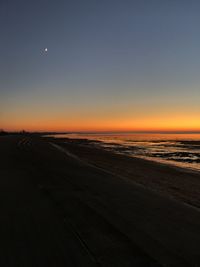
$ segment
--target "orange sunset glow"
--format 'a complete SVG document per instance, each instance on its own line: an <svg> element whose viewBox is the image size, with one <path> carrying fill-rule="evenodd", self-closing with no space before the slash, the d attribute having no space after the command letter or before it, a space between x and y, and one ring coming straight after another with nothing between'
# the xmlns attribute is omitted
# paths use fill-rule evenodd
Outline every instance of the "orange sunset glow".
<svg viewBox="0 0 200 267"><path fill-rule="evenodd" d="M171 117L160 115L162 116L144 118L136 118L129 116L129 118L109 118L105 117L96 119L97 118L84 118L80 116L80 118L71 116L71 120L63 118L62 119L58 118L33 118L29 119L19 118L15 120L11 127L9 123L3 120L4 128L10 131L18 131L24 129L31 131L58 131L62 132L71 131L195 131L200 131L200 125L199 116L194 117L186 116L178 116L171 115Z"/></svg>
<svg viewBox="0 0 200 267"><path fill-rule="evenodd" d="M168 8L160 10L161 14L155 10L143 9L139 4L137 13L135 9L127 9L126 4L119 9L107 12L103 19L94 15L97 10L86 15L80 10L80 14L75 17L64 14L61 20L55 16L52 9L48 14L43 24L43 16L39 17L39 27L34 26L36 22L29 17L19 18L22 28L14 30L10 24L4 34L7 41L4 47L0 64L2 69L0 83L1 90L0 105L0 128L9 131L19 131L23 129L29 131L200 131L200 120L199 59L199 40L195 31L200 31L193 19L199 19L192 13L191 19L187 21L185 15L186 10L177 17L176 11L168 13ZM28 36L35 41L27 43ZM31 30L26 26L30 19ZM108 14L115 14L112 20ZM14 32L7 37L7 31ZM9 49L7 44L12 44L12 49ZM27 32L26 40L22 33ZM14 40L15 32L19 35ZM188 18L191 15L188 10ZM46 27L52 31L46 31Z"/></svg>

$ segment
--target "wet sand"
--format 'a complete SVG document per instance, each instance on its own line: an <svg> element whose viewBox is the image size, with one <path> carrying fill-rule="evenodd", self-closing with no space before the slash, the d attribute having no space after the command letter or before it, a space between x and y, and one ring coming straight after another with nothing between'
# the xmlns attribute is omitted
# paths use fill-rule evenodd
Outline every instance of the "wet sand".
<svg viewBox="0 0 200 267"><path fill-rule="evenodd" d="M200 207L200 172L160 163L154 161L144 160L140 158L136 158L117 154L111 151L107 151L101 147L95 145L95 143L85 139L52 139L62 146L85 161L104 169L124 178L128 178L131 181L142 185L163 195L163 194L197 207Z"/></svg>

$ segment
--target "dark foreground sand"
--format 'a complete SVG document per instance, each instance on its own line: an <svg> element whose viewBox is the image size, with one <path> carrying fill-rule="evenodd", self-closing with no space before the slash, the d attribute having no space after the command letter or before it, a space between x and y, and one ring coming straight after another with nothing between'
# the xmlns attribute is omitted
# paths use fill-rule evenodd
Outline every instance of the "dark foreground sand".
<svg viewBox="0 0 200 267"><path fill-rule="evenodd" d="M169 193L161 194L165 187L154 187L160 177L152 178L156 175L168 175L169 179L173 175L184 172L136 159L131 161L132 169L129 179L123 175L128 169L122 161L128 161L103 152L82 147L77 143L63 145L63 141L32 136L9 136L0 138L0 186L1 190L0 199L1 210L0 217L0 229L1 233L0 246L0 266L85 266L111 266L115 267L138 266L150 267L155 266L200 266L200 210L169 197ZM148 187L141 186L134 182L146 183L148 177L152 177ZM90 162L99 166L103 166L106 170L91 166ZM198 183L198 175L194 175L193 179ZM113 170L124 177L112 174ZM189 178L190 174L185 173L184 179ZM156 188L150 191L147 187ZM80 156L84 161L80 160L76 155Z"/></svg>

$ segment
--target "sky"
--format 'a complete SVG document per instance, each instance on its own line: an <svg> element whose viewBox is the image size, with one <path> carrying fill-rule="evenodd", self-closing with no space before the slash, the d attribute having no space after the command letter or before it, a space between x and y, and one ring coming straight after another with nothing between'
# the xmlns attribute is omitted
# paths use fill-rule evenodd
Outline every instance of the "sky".
<svg viewBox="0 0 200 267"><path fill-rule="evenodd" d="M52 0L0 0L0 129L10 130L47 131L106 131L171 130L196 131L200 129L200 1L189 0Z"/></svg>

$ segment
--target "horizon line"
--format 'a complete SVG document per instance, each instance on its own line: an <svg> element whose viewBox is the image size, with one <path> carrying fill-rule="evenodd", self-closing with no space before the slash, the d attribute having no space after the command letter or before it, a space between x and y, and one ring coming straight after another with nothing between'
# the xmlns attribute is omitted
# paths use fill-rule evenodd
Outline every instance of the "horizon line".
<svg viewBox="0 0 200 267"><path fill-rule="evenodd" d="M3 132L12 133L23 133L21 132L28 133L43 133L62 134L88 134L97 133L95 134L102 133L136 133L140 134L145 133L151 133L170 134L200 134L200 130L78 130L80 131L74 130L67 131L46 130L24 130L26 129L18 130L2 130L4 129L0 130Z"/></svg>

